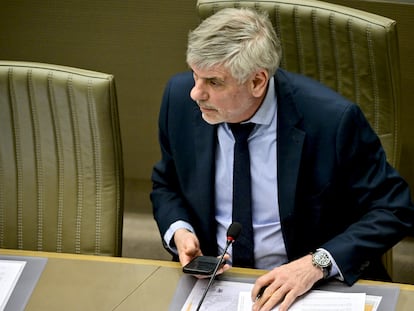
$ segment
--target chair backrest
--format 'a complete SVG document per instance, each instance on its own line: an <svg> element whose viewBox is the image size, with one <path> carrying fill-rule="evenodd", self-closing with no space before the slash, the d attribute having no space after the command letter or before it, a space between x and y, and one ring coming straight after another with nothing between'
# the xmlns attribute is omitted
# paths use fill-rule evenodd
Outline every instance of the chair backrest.
<svg viewBox="0 0 414 311"><path fill-rule="evenodd" d="M359 105L373 128L379 136L391 165L398 168L401 148L400 129L400 88L398 43L395 21L381 16L350 8L321 1L305 0L271 0L249 1L207 0L198 0L197 7L199 16L203 19L225 7L248 7L267 12L281 41L283 53L281 67L313 78L330 87Z"/></svg>
<svg viewBox="0 0 414 311"><path fill-rule="evenodd" d="M202 20L225 7L248 7L267 12L281 41L283 53L281 67L313 78L328 86L360 106L371 125L378 135L385 150L388 162L398 170L401 149L400 126L400 86L398 41L395 21L378 15L322 1L308 0L264 0L258 1L198 0L197 5L198 14ZM382 257L388 272L392 277L392 249Z"/></svg>
<svg viewBox="0 0 414 311"><path fill-rule="evenodd" d="M122 244L123 178L122 153L115 84L113 75L62 66L28 62L0 61L0 248L8 248L73 253L120 256Z"/></svg>

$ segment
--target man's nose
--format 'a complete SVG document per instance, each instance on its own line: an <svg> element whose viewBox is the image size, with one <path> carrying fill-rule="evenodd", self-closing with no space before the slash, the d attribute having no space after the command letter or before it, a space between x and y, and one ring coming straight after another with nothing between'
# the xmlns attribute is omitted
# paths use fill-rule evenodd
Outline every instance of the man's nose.
<svg viewBox="0 0 414 311"><path fill-rule="evenodd" d="M206 100L208 99L208 95L206 91L201 84L196 82L190 93L191 98L195 101L201 101Z"/></svg>

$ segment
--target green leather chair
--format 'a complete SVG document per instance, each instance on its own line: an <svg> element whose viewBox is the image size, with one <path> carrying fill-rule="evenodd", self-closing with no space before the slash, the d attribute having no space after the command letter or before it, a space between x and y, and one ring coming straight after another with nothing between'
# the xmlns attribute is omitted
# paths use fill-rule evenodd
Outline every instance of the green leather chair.
<svg viewBox="0 0 414 311"><path fill-rule="evenodd" d="M28 62L0 61L0 248L117 256L121 256L123 208L123 176L122 153L115 84L113 75L62 66Z"/></svg>
<svg viewBox="0 0 414 311"><path fill-rule="evenodd" d="M396 23L395 21L381 16L350 8L321 1L305 0L273 0L251 1L198 0L197 9L201 20L225 7L250 7L267 12L281 41L283 53L281 67L316 79L358 104L364 112L371 125L379 136L385 150L389 163L398 169L401 149L400 128L400 91L399 58ZM384 255L384 264L392 277L392 249Z"/></svg>

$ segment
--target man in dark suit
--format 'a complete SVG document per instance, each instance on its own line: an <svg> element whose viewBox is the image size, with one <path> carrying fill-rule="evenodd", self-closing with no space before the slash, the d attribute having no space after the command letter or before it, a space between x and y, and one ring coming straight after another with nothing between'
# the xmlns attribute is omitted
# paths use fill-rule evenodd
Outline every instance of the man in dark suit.
<svg viewBox="0 0 414 311"><path fill-rule="evenodd" d="M159 119L159 138L163 158L154 166L152 199L154 215L166 248L184 265L196 256L203 255L217 256L224 249L226 229L234 219L233 202L233 124L253 123L254 127L249 137L253 245L252 267L271 270L257 280L251 295L255 298L261 287L268 286L262 296L254 305L254 310L268 310L281 301L280 310L286 310L298 296L303 295L319 280L335 277L351 285L360 277L379 277L386 274L380 263L381 255L401 239L413 225L414 213L408 185L388 163L380 141L357 106L316 81L278 69L281 52L280 45L269 20L262 14L246 9L224 9L202 22L189 36L187 61L193 72L175 75L165 89ZM227 264L220 272L229 269Z"/></svg>

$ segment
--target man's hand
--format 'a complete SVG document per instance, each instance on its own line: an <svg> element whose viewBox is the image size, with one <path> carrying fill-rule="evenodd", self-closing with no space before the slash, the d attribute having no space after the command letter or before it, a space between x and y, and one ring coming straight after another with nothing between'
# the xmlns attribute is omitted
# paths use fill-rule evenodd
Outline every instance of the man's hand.
<svg viewBox="0 0 414 311"><path fill-rule="evenodd" d="M203 255L200 248L199 241L195 234L191 232L186 229L178 229L174 235L174 241L177 248L179 259L182 266L184 266L190 262L194 258L198 256L202 256ZM228 264L224 264L217 272L217 276L232 267ZM231 257L226 253L223 260L227 260ZM197 278L205 278L208 276L201 276L201 275Z"/></svg>
<svg viewBox="0 0 414 311"><path fill-rule="evenodd" d="M174 235L174 241L177 248L179 259L182 266L184 266L190 262L194 258L203 255L200 248L199 241L195 234L191 232L186 229L178 229Z"/></svg>
<svg viewBox="0 0 414 311"><path fill-rule="evenodd" d="M253 305L253 311L266 311L270 310L280 302L279 311L286 311L298 297L309 291L316 282L323 278L323 274L322 270L312 264L312 255L307 255L299 259L276 268L257 279L252 291L252 298L255 302ZM266 287L266 289L257 301L256 298L259 292L262 287Z"/></svg>

